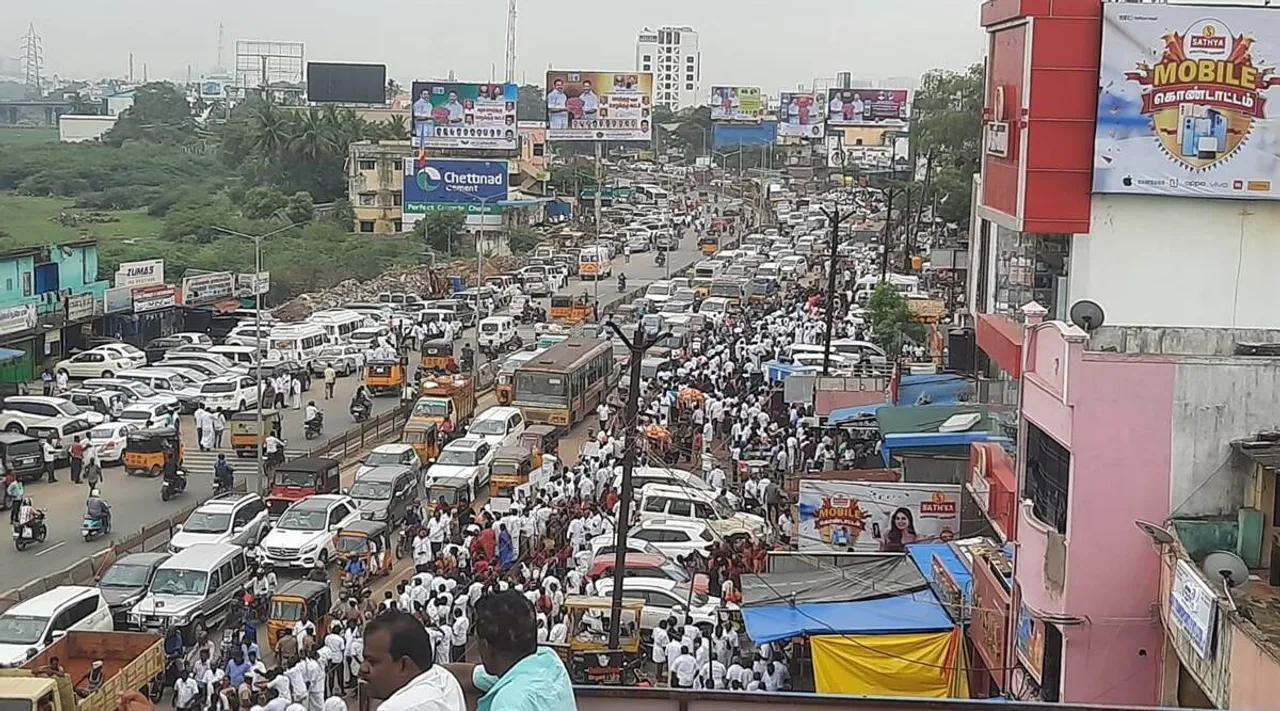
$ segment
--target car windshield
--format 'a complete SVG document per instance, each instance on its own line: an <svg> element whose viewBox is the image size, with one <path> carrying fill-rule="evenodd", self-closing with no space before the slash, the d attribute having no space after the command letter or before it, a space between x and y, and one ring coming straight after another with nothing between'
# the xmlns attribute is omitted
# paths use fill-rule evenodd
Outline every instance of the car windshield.
<svg viewBox="0 0 1280 711"><path fill-rule="evenodd" d="M470 466L476 464L476 450L451 449L447 448L442 450L437 461L437 464L457 466Z"/></svg>
<svg viewBox="0 0 1280 711"><path fill-rule="evenodd" d="M184 532L193 533L222 533L228 530L231 520L230 513L198 511L192 513L182 528Z"/></svg>
<svg viewBox="0 0 1280 711"><path fill-rule="evenodd" d="M724 497L718 497L712 500L712 506L717 518L731 518L738 512Z"/></svg>
<svg viewBox="0 0 1280 711"><path fill-rule="evenodd" d="M133 381L132 386L133 391L140 397L153 397L157 395L156 391L155 391L147 385L142 383L134 382Z"/></svg>
<svg viewBox="0 0 1280 711"><path fill-rule="evenodd" d="M202 393L227 393L234 392L237 388L237 384L234 382L216 382L206 383L201 390Z"/></svg>
<svg viewBox="0 0 1280 711"><path fill-rule="evenodd" d="M0 619L0 644L30 645L40 640L49 622L49 618L44 617L21 615L2 615Z"/></svg>
<svg viewBox="0 0 1280 711"><path fill-rule="evenodd" d="M207 573L200 571L196 571L176 569L161 569L157 571L150 587L150 592L155 594L176 595L203 595L205 591L208 577Z"/></svg>
<svg viewBox="0 0 1280 711"><path fill-rule="evenodd" d="M484 420L474 421L467 431L472 434L489 435L496 435L501 436L506 434L506 424L505 420L493 419L482 419Z"/></svg>
<svg viewBox="0 0 1280 711"><path fill-rule="evenodd" d="M418 401L415 405L412 416L419 417L447 417L449 413L449 400L445 399L424 399Z"/></svg>
<svg viewBox="0 0 1280 711"><path fill-rule="evenodd" d="M305 607L301 602L291 600L273 599L271 603L270 619L294 622L302 619Z"/></svg>
<svg viewBox="0 0 1280 711"><path fill-rule="evenodd" d="M272 484L289 487L316 487L316 473L311 471L297 470L277 469L272 476Z"/></svg>
<svg viewBox="0 0 1280 711"><path fill-rule="evenodd" d="M73 402L67 401L58 405L58 408L61 413L66 416L75 416L85 413L83 409Z"/></svg>
<svg viewBox="0 0 1280 711"><path fill-rule="evenodd" d="M385 465L397 465L403 463L401 460L403 456L400 452L377 452L375 451L366 457L364 464L370 467Z"/></svg>
<svg viewBox="0 0 1280 711"><path fill-rule="evenodd" d="M373 481L356 481L350 489L350 494L353 498L371 500L382 500L389 499L391 494L391 485L385 482Z"/></svg>
<svg viewBox="0 0 1280 711"><path fill-rule="evenodd" d="M481 331L485 333L497 333L499 326L495 323L482 323L481 326Z"/></svg>
<svg viewBox="0 0 1280 711"><path fill-rule="evenodd" d="M307 508L292 508L283 514L275 527L280 530L309 531L321 531L326 527L327 517L327 510Z"/></svg>
<svg viewBox="0 0 1280 711"><path fill-rule="evenodd" d="M148 565L133 565L116 563L109 568L98 583L99 587L112 588L140 588L145 586L150 569Z"/></svg>

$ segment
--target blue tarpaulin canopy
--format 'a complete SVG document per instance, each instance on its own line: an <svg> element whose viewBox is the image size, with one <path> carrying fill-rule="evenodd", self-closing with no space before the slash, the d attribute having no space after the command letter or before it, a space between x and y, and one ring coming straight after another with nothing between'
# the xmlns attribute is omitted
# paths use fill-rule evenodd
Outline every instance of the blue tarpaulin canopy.
<svg viewBox="0 0 1280 711"><path fill-rule="evenodd" d="M25 355L25 351L17 349L4 348L0 348L0 364L6 363L21 358Z"/></svg>
<svg viewBox="0 0 1280 711"><path fill-rule="evenodd" d="M886 467L892 466L893 450L917 450L935 447L967 447L975 442L1002 441L1008 439L996 434L983 431L975 432L968 431L964 432L949 432L890 434L885 436L882 445L882 458Z"/></svg>
<svg viewBox="0 0 1280 711"><path fill-rule="evenodd" d="M938 632L952 629L954 624L931 590L923 590L911 594L850 602L796 604L785 604L743 608L743 615L748 634L757 645L807 635L840 634L878 634Z"/></svg>
<svg viewBox="0 0 1280 711"><path fill-rule="evenodd" d="M875 404L870 405L839 408L831 411L827 420L829 424L835 425L850 421L859 417L875 415L877 410L887 406L884 404Z"/></svg>
<svg viewBox="0 0 1280 711"><path fill-rule="evenodd" d="M897 405L932 404L946 404L958 402L961 395L968 391L969 383L963 376L952 374L930 374L926 375L903 375L899 387Z"/></svg>
<svg viewBox="0 0 1280 711"><path fill-rule="evenodd" d="M941 542L908 544L907 552L924 578L932 585L936 584L933 568L933 560L936 556L962 594L966 611L972 607L973 598L972 572L950 544Z"/></svg>

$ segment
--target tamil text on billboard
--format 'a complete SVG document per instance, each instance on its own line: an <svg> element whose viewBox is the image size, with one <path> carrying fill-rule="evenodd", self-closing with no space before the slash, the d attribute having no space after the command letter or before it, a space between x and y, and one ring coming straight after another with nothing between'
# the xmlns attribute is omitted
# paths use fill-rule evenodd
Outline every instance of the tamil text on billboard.
<svg viewBox="0 0 1280 711"><path fill-rule="evenodd" d="M1280 16L1266 8L1160 4L1136 6L1104 3L1100 88L1096 123L1093 186L1094 192L1265 199L1280 195L1280 170L1275 119L1268 98L1280 96L1274 71L1280 60Z"/></svg>
<svg viewBox="0 0 1280 711"><path fill-rule="evenodd" d="M763 117L763 96L759 87L713 86L711 94L710 115L712 121L748 122L759 122Z"/></svg>
<svg viewBox="0 0 1280 711"><path fill-rule="evenodd" d="M412 110L412 140L415 147L437 148L485 149L515 151L518 146L518 131L516 118L517 88L516 84L488 84L437 82L414 82L412 86L413 97Z"/></svg>
<svg viewBox="0 0 1280 711"><path fill-rule="evenodd" d="M848 142L842 135L841 131L837 130L826 137L827 159L827 166L831 168L869 173L897 171L909 173L911 165L909 139L905 134L884 137L884 144L868 145Z"/></svg>
<svg viewBox="0 0 1280 711"><path fill-rule="evenodd" d="M465 211L468 215L468 226L477 228L490 225L493 221L484 216L500 216L503 208L500 203L508 198L509 178L507 161L405 158L403 166L403 223L408 230L430 212L453 210Z"/></svg>
<svg viewBox="0 0 1280 711"><path fill-rule="evenodd" d="M645 72L600 72L548 71L546 79L546 92L548 139L552 141L649 141L652 135L652 74Z"/></svg>
<svg viewBox="0 0 1280 711"><path fill-rule="evenodd" d="M778 137L823 138L825 131L824 117L815 95L809 93L781 92L780 97L778 115Z"/></svg>
<svg viewBox="0 0 1280 711"><path fill-rule="evenodd" d="M903 552L905 544L926 540L951 540L959 531L959 486L916 483L891 483L815 480L800 480L798 502L799 518L798 527L799 549L805 551Z"/></svg>
<svg viewBox="0 0 1280 711"><path fill-rule="evenodd" d="M827 123L832 126L856 126L903 127L909 123L911 110L911 92L906 89L829 89L827 99Z"/></svg>

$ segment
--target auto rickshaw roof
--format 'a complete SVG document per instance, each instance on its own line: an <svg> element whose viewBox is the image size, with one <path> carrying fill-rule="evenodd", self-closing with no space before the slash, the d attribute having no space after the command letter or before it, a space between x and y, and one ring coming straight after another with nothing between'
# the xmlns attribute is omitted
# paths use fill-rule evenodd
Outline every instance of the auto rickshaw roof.
<svg viewBox="0 0 1280 711"><path fill-rule="evenodd" d="M303 579L288 582L275 592L274 597L296 597L308 600L318 597L332 595L328 583Z"/></svg>
<svg viewBox="0 0 1280 711"><path fill-rule="evenodd" d="M555 434L557 430L554 426L538 424L526 427L525 431L525 435L536 435L542 437L550 436Z"/></svg>
<svg viewBox="0 0 1280 711"><path fill-rule="evenodd" d="M334 459L318 457L301 457L283 462L276 466L275 471L290 471L321 472L340 466L340 462Z"/></svg>
<svg viewBox="0 0 1280 711"><path fill-rule="evenodd" d="M388 531L387 523L373 520L360 519L352 522L344 526L338 531L338 535L348 532L363 534L367 537L374 537L382 534Z"/></svg>
<svg viewBox="0 0 1280 711"><path fill-rule="evenodd" d="M387 365L395 366L400 365L400 361L395 359L372 359L368 361L368 366Z"/></svg>
<svg viewBox="0 0 1280 711"><path fill-rule="evenodd" d="M249 409L232 414L231 421L256 421L257 417L257 413L256 409ZM262 414L264 422L280 418L280 413L273 409L263 409Z"/></svg>
<svg viewBox="0 0 1280 711"><path fill-rule="evenodd" d="M157 428L144 429L129 434L127 438L142 440L178 438L180 436L176 428L170 427L159 427Z"/></svg>
<svg viewBox="0 0 1280 711"><path fill-rule="evenodd" d="M452 350L453 345L453 341L445 339L435 339L427 341L424 345L424 348L438 348Z"/></svg>
<svg viewBox="0 0 1280 711"><path fill-rule="evenodd" d="M499 460L532 460L531 452L526 447L516 446L502 446L495 452L494 459L495 464Z"/></svg>

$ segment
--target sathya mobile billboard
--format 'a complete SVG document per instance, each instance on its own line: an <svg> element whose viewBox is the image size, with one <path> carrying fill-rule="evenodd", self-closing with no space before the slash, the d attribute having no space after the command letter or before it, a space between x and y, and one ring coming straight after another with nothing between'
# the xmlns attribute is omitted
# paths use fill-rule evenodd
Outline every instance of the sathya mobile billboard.
<svg viewBox="0 0 1280 711"><path fill-rule="evenodd" d="M949 540L959 534L959 486L921 483L890 483L801 479L798 492L798 547L800 551L901 552L906 544L930 539Z"/></svg>
<svg viewBox="0 0 1280 711"><path fill-rule="evenodd" d="M1280 77L1273 72L1280 63L1280 15L1268 8L1163 4L1104 3L1100 81L1094 151L1093 192L1261 199L1280 196L1280 133L1268 98L1280 97Z"/></svg>

